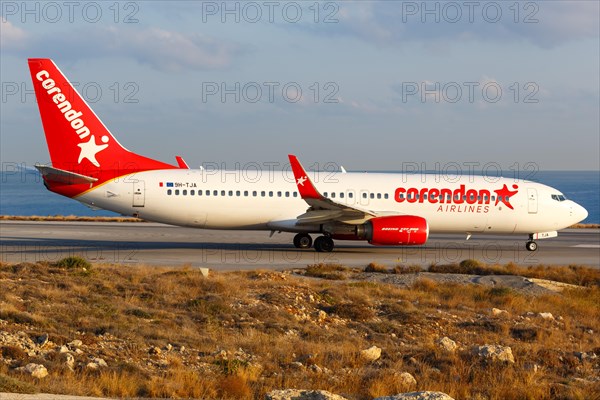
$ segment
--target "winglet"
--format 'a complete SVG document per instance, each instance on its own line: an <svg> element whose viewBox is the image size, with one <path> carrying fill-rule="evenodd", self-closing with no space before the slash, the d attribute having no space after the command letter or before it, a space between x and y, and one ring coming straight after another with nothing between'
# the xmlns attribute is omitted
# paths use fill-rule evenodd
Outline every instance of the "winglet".
<svg viewBox="0 0 600 400"><path fill-rule="evenodd" d="M300 196L304 199L322 199L323 197L318 191L313 184L305 170L302 166L299 161L295 155L288 155L291 165L292 169Z"/></svg>
<svg viewBox="0 0 600 400"><path fill-rule="evenodd" d="M189 166L181 156L175 156L176 160L180 169L190 169Z"/></svg>

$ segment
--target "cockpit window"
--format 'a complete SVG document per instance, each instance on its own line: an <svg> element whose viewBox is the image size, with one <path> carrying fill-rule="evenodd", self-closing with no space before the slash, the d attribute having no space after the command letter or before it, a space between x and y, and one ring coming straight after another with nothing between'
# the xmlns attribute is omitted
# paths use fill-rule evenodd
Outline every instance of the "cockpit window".
<svg viewBox="0 0 600 400"><path fill-rule="evenodd" d="M564 195L556 194L552 194L551 196L553 200L555 200L561 202L566 200L565 196Z"/></svg>

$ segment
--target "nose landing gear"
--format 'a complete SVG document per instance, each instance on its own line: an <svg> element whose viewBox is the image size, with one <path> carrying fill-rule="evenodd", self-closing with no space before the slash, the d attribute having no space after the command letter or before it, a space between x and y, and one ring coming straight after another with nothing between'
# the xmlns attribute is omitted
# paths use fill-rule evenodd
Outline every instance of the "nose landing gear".
<svg viewBox="0 0 600 400"><path fill-rule="evenodd" d="M526 243L526 249L529 251L536 251L538 247L537 243L534 241L531 240Z"/></svg>

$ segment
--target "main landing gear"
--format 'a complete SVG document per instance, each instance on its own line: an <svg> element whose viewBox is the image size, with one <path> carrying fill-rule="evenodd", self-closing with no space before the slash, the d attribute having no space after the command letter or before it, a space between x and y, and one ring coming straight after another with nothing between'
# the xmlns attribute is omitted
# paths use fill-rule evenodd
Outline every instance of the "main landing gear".
<svg viewBox="0 0 600 400"><path fill-rule="evenodd" d="M317 252L331 252L334 247L334 243L332 238L328 236L319 236L314 242L314 247ZM293 241L295 248L303 249L310 248L312 244L312 239L310 235L305 233L300 233L295 236Z"/></svg>
<svg viewBox="0 0 600 400"><path fill-rule="evenodd" d="M310 248L312 245L312 239L310 235L305 233L300 233L294 236L293 242L295 247L301 249Z"/></svg>

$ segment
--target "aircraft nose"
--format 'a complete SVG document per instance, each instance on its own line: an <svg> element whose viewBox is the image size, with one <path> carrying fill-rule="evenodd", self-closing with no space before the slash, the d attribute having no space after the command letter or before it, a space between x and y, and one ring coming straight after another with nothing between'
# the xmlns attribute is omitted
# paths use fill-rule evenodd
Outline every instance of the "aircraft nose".
<svg viewBox="0 0 600 400"><path fill-rule="evenodd" d="M580 205L576 203L574 203L572 207L572 209L571 214L575 222L573 223L576 223L580 222L584 220L588 217L588 212L585 208Z"/></svg>

